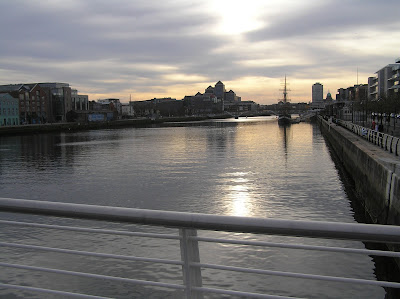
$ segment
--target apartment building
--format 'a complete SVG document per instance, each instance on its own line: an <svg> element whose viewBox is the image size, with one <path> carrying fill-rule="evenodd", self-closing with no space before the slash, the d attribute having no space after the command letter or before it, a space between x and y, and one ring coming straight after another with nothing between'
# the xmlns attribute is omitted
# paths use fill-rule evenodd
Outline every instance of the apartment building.
<svg viewBox="0 0 400 299"><path fill-rule="evenodd" d="M52 116L49 121L55 121L60 122L66 121L66 114L72 110L72 105L71 88L68 83L50 82L45 83L38 83L39 86L45 90L49 98L49 102L51 103Z"/></svg>
<svg viewBox="0 0 400 299"><path fill-rule="evenodd" d="M48 121L51 116L51 105L48 94L46 92L39 84L35 83L28 84L18 84L0 85L0 93L7 93L18 100L19 108L19 119L21 123L26 124L31 124L44 123Z"/></svg>
<svg viewBox="0 0 400 299"><path fill-rule="evenodd" d="M369 98L373 100L377 100L381 97L387 97L396 95L400 95L400 57L396 59L394 64L389 64L377 71L375 76L368 78L368 94Z"/></svg>

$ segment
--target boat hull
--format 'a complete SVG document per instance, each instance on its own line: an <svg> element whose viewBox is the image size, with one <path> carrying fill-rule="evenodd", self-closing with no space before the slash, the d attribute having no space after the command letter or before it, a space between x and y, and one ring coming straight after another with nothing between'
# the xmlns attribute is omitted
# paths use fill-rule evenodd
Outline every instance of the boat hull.
<svg viewBox="0 0 400 299"><path fill-rule="evenodd" d="M283 125L291 124L292 122L292 121L291 117L286 115L281 115L283 116L279 116L278 119L278 124Z"/></svg>

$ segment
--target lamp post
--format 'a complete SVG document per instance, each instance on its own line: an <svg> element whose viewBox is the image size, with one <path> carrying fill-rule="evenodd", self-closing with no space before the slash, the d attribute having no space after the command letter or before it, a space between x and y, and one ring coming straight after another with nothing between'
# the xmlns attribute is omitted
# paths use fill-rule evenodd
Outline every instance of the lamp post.
<svg viewBox="0 0 400 299"><path fill-rule="evenodd" d="M367 112L366 109L366 99L364 102L364 111L363 111L365 115L366 116L362 117L363 121L363 127L365 127L366 119Z"/></svg>
<svg viewBox="0 0 400 299"><path fill-rule="evenodd" d="M354 123L354 111L353 102L351 102L351 122Z"/></svg>

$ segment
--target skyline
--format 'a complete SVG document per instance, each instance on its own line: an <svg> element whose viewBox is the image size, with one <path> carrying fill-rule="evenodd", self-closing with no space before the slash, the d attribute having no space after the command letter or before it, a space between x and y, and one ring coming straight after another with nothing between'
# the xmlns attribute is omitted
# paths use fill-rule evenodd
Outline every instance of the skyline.
<svg viewBox="0 0 400 299"><path fill-rule="evenodd" d="M286 74L290 90L289 97L293 102L310 102L312 86L316 81L324 85L324 98L329 90L334 98L338 88L346 88L357 83L366 84L368 78L381 68L394 62L400 55L400 19L397 15L398 1L389 0L380 2L372 1L274 1L193 1L173 0L160 2L139 0L95 1L48 1L6 0L0 2L0 30L3 42L0 51L0 84L40 82L66 82L83 94L88 94L90 100L105 98L120 98L122 103L131 100L145 100L157 97L169 97L181 99L186 95L192 95L219 81L223 82L228 90L232 89L243 101L251 100L261 104L275 104L282 98L282 84Z"/></svg>

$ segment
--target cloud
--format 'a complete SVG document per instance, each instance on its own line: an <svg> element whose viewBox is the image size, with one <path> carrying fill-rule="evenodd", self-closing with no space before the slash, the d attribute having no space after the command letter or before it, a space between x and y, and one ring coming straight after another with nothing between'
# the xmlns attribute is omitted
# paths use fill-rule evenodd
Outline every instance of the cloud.
<svg viewBox="0 0 400 299"><path fill-rule="evenodd" d="M131 76L132 84L137 79L143 84L146 78L153 82L159 80L161 85L166 78L165 84L173 82L167 75L172 69L175 74L176 69L195 60L201 61L203 56L224 42L222 38L218 40L210 38L204 24L212 24L212 18L207 14L195 9L202 3L177 1L154 3L147 1L75 1L69 2L57 1L39 5L29 1L9 1L0 3L0 9L6 18L1 18L0 30L4 43L0 50L3 63L2 67L6 70L19 69L23 72L36 72L39 78L59 78L58 74L62 73L66 80L88 84L94 82L99 85L102 77L107 87L111 77L123 79L120 82L129 81L126 76ZM189 74L196 76L192 69ZM182 77L176 77L177 81Z"/></svg>
<svg viewBox="0 0 400 299"><path fill-rule="evenodd" d="M332 91L340 87L344 74L350 74L358 67L363 74L373 74L376 70L393 61L400 47L399 20L395 9L397 2L390 0L383 3L370 0L364 1L266 1L248 0L247 6L233 2L197 1L172 0L164 1L138 0L37 1L19 0L2 0L0 4L0 35L2 39L0 50L0 84L42 81L68 82L80 91L94 96L125 97L134 92L135 99L145 99L157 96L169 96L179 98L200 91L219 80L233 84L228 87L247 99L265 102L275 102L280 79L286 74L302 88L297 92L303 101L314 80L332 82ZM341 80L332 80L337 73ZM265 86L265 96L261 95L264 89L257 86Z"/></svg>
<svg viewBox="0 0 400 299"><path fill-rule="evenodd" d="M368 0L357 0L355 1L305 1L303 7L298 7L294 10L290 9L286 11L284 6L280 14L271 15L267 13L263 16L268 20L266 26L260 29L247 34L247 38L251 41L270 40L278 39L279 40L301 37L326 39L333 35L340 33L353 33L355 37L359 32L367 32L371 30L386 31L399 31L396 24L400 24L395 7L398 6L398 2L392 0L379 2Z"/></svg>

